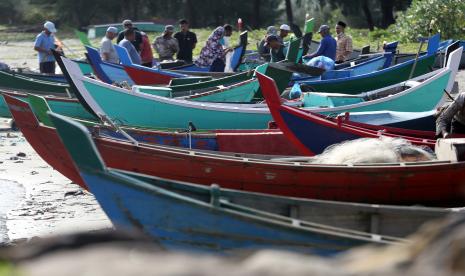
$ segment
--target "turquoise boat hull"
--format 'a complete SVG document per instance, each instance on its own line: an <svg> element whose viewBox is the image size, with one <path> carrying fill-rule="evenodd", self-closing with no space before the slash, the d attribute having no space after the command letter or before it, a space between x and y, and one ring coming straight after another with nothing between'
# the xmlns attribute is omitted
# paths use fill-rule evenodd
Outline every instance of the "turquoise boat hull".
<svg viewBox="0 0 465 276"><path fill-rule="evenodd" d="M88 112L79 102L75 100L54 97L50 97L54 100L49 100L47 101L52 111L66 116L87 120L95 120L95 117ZM4 96L0 96L0 117L10 118L12 117L8 107L3 97ZM4 92L9 95L13 96L29 103L29 100L26 94L13 92Z"/></svg>

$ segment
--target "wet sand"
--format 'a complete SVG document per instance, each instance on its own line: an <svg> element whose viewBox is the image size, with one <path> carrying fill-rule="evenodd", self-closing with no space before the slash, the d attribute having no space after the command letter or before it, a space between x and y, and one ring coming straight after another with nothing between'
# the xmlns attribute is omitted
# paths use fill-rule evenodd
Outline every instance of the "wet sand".
<svg viewBox="0 0 465 276"><path fill-rule="evenodd" d="M111 228L111 223L101 209L93 196L76 185L46 164L35 152L19 132L1 131L0 137L0 243L6 243L14 241L57 234Z"/></svg>

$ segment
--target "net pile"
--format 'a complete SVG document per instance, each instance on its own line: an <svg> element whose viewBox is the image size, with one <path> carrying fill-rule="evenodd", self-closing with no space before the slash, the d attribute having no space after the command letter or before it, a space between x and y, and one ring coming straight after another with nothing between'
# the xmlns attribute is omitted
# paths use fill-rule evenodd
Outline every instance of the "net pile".
<svg viewBox="0 0 465 276"><path fill-rule="evenodd" d="M363 138L344 142L330 146L321 154L314 157L309 161L310 163L325 164L351 164L384 163L412 162L421 161L428 161L436 159L435 155L429 148L412 145L409 141L399 138L382 137L378 138Z"/></svg>

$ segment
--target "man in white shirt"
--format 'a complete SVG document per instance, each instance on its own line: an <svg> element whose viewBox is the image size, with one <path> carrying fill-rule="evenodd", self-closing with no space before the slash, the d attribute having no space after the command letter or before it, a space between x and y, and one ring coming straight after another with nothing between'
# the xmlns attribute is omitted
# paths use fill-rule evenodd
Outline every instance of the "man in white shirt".
<svg viewBox="0 0 465 276"><path fill-rule="evenodd" d="M106 61L112 63L119 63L119 59L113 44L112 41L118 34L118 29L115 27L109 27L107 30L105 37L102 39L101 44L100 53L103 61Z"/></svg>

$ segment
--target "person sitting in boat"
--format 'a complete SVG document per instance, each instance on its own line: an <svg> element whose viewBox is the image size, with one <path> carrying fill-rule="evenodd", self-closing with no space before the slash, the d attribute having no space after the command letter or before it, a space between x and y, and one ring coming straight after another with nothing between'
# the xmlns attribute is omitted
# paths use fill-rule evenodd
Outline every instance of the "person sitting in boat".
<svg viewBox="0 0 465 276"><path fill-rule="evenodd" d="M352 39L351 37L345 34L345 29L347 25L343 21L339 21L336 25L335 30L337 35L336 38L337 43L336 54L336 63L341 63L347 60L353 52Z"/></svg>
<svg viewBox="0 0 465 276"><path fill-rule="evenodd" d="M230 48L224 49L220 42L221 38L223 38L224 34L224 27L217 27L212 33L209 37L205 45L201 50L199 58L195 61L195 65L202 67L210 67L210 71L215 72L224 72L225 64L225 54L230 51Z"/></svg>
<svg viewBox="0 0 465 276"><path fill-rule="evenodd" d="M34 45L34 50L38 52L39 64L40 73L55 74L55 60L54 56L51 51L51 49L58 49L55 43L55 39L54 35L57 31L53 22L47 21L43 26L43 31L36 37Z"/></svg>
<svg viewBox="0 0 465 276"><path fill-rule="evenodd" d="M271 63L272 62L277 62L281 61L285 59L284 49L284 45L280 42L279 37L275 35L271 35L269 36L268 36L266 41L265 46L270 48Z"/></svg>
<svg viewBox="0 0 465 276"><path fill-rule="evenodd" d="M116 27L109 27L106 32L106 34L104 38L103 38L101 42L100 53L102 60L113 63L119 63L119 59L113 44L112 41L118 34L118 31Z"/></svg>
<svg viewBox="0 0 465 276"><path fill-rule="evenodd" d="M179 51L179 45L177 39L173 37L174 30L174 26L170 25L166 25L165 28L164 33L160 36L156 37L153 43L153 47L155 50L159 55L159 59L160 61L169 60L173 60L174 55Z"/></svg>
<svg viewBox="0 0 465 276"><path fill-rule="evenodd" d="M120 41L118 45L122 47L126 48L133 63L136 64L140 65L141 64L141 60L140 56L132 42L136 39L136 33L134 29L126 29L124 33L124 39Z"/></svg>
<svg viewBox="0 0 465 276"><path fill-rule="evenodd" d="M135 38L132 42L137 52L140 53L141 49L141 45L143 41L142 36L138 29L135 27L133 25L132 21L128 19L127 19L122 22L124 30L122 31L118 34L117 43L119 44L125 37L125 31L129 29L133 29L135 33Z"/></svg>
<svg viewBox="0 0 465 276"><path fill-rule="evenodd" d="M318 48L316 52L313 53L305 56L304 58L309 59L316 58L314 57L324 56L329 58L333 60L334 61L336 57L336 53L337 43L335 39L331 36L329 26L325 25L321 25L318 31L319 34L321 35L322 39Z"/></svg>
<svg viewBox="0 0 465 276"><path fill-rule="evenodd" d="M288 35L290 31L291 30L289 25L285 24L283 24L280 26L280 30L278 38L280 43L283 44L284 44L284 40Z"/></svg>
<svg viewBox="0 0 465 276"><path fill-rule="evenodd" d="M144 32L141 32L142 37L143 41L141 45L141 50L140 54L141 60L141 65L151 68L153 65L153 54L151 45L149 41L148 35Z"/></svg>
<svg viewBox="0 0 465 276"><path fill-rule="evenodd" d="M271 60L270 49L268 46L265 46L267 37L271 35L273 35L277 36L278 32L276 28L273 26L269 26L267 29L267 31L264 37L260 42L258 46L258 51L260 55L264 60L268 62Z"/></svg>
<svg viewBox="0 0 465 276"><path fill-rule="evenodd" d="M178 40L179 50L177 54L177 60L183 60L187 63L192 63L193 59L193 50L195 49L197 42L197 38L194 32L189 31L189 24L187 20L183 19L179 21L180 31L173 36Z"/></svg>
<svg viewBox="0 0 465 276"><path fill-rule="evenodd" d="M465 92L461 92L455 99L438 117L436 121L436 134L438 137L449 138L453 134L465 134Z"/></svg>

